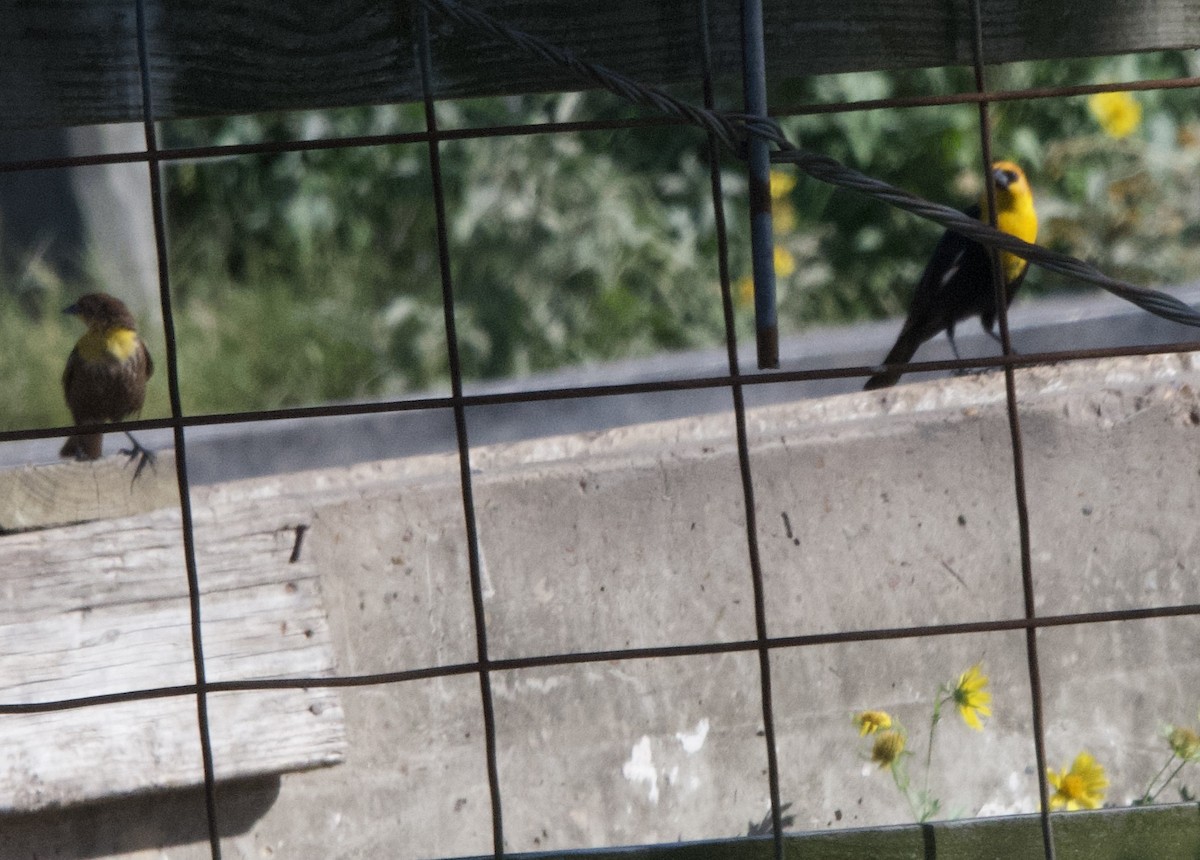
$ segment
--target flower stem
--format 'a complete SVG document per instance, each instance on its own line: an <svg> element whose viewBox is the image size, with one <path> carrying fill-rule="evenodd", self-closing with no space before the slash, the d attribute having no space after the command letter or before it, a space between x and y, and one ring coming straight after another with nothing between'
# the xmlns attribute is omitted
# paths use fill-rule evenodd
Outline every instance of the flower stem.
<svg viewBox="0 0 1200 860"><path fill-rule="evenodd" d="M1161 790L1162 787L1165 787L1166 783L1157 791L1153 791L1154 786L1159 779L1175 759L1174 753L1172 753L1162 767L1152 778L1149 782L1145 791L1137 803L1143 805L1152 803L1154 799Z"/></svg>
<svg viewBox="0 0 1200 860"><path fill-rule="evenodd" d="M1166 763L1149 783L1146 791L1140 800L1140 805L1147 805L1154 802L1159 793L1169 785L1187 763L1187 759L1181 759L1179 763L1175 768L1162 782L1157 789L1152 791L1154 784L1167 769L1177 756L1173 753Z"/></svg>
<svg viewBox="0 0 1200 860"><path fill-rule="evenodd" d="M935 698L935 704L933 709L924 766L923 789L923 796L928 796L929 775L931 768L932 753L936 728L940 720L941 708L950 698L946 687L941 685Z"/></svg>

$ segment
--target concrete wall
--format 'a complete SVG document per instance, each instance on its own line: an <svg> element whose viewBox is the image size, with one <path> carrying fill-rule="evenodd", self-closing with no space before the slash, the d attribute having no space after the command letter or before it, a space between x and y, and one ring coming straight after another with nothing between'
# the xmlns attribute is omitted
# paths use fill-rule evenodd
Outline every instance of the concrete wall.
<svg viewBox="0 0 1200 860"><path fill-rule="evenodd" d="M1009 435L1001 375L990 374L755 409L748 418L769 634L775 637L1018 618L1024 615ZM491 657L495 659L608 649L748 640L755 636L744 510L730 413L473 450L472 462ZM757 654L735 653L504 671L493 674L506 847L518 851L728 836L761 819L768 805ZM1200 604L1200 361L1195 354L1065 365L1018 373L1037 612L1051 615ZM1032 811L1037 801L1025 635L1020 630L778 649L770 655L782 790L800 830L903 822L909 815L887 775L868 763L850 718L860 708L885 708L905 722L917 753L908 766L918 779L935 689L980 660L991 679L994 717L976 734L948 710L938 730L930 786L949 815ZM350 748L344 766L219 789L225 857L413 858L487 853L491 836L478 676L467 675L342 691ZM194 504L294 509L319 572L341 673L373 673L470 662L476 655L457 460L435 455L200 488ZM1058 767L1086 748L1109 769L1111 802L1128 803L1166 759L1161 725L1197 722L1200 618L1195 616L1056 627L1039 632L1048 757ZM0 857L203 858L202 802L195 791L0 821Z"/></svg>

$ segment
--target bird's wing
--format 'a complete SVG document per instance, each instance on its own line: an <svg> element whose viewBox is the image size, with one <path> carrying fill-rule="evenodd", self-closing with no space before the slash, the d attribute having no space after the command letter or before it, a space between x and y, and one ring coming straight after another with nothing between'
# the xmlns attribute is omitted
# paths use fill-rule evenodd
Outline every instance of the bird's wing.
<svg viewBox="0 0 1200 860"><path fill-rule="evenodd" d="M964 274L964 268L974 268L977 264L975 257L979 252L979 245L959 234L947 230L940 238L923 273L916 286L910 304L905 329L920 329L920 341L929 339L951 322L954 315L954 307L960 298L957 294L961 290L960 280Z"/></svg>
<svg viewBox="0 0 1200 860"><path fill-rule="evenodd" d="M139 340L142 356L146 371L145 376L147 380L153 375L154 369L153 361L144 341Z"/></svg>
<svg viewBox="0 0 1200 860"><path fill-rule="evenodd" d="M81 360L78 349L76 346L69 355L62 378L63 391L69 393L75 373Z"/></svg>
<svg viewBox="0 0 1200 860"><path fill-rule="evenodd" d="M966 251L966 248L960 248L949 261L947 267L934 288L934 292L943 292L960 270L963 262Z"/></svg>
<svg viewBox="0 0 1200 860"><path fill-rule="evenodd" d="M76 346L69 355L62 377L62 383L65 398L75 424L81 423L79 406L74 384L79 370L83 361Z"/></svg>
<svg viewBox="0 0 1200 860"><path fill-rule="evenodd" d="M947 230L941 237L919 282L913 298L924 297L939 304L949 290L954 288L953 280L960 273L965 263L971 262L969 253L980 247L977 243L955 232ZM974 205L963 211L968 216L977 220L980 216L980 206Z"/></svg>

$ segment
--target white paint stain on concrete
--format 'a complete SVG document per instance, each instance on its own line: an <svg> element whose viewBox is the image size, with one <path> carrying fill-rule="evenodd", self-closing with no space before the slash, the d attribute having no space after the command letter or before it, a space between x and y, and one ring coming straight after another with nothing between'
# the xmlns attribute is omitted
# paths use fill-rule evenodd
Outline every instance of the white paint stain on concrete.
<svg viewBox="0 0 1200 860"><path fill-rule="evenodd" d="M554 599L555 595L554 591L548 586L548 582L546 578L541 578L534 583L533 588L533 597L539 605L545 605L549 603Z"/></svg>
<svg viewBox="0 0 1200 860"><path fill-rule="evenodd" d="M636 783L645 783L649 784L648 799L652 804L657 804L659 798L658 773L652 762L651 743L649 736L643 736L640 740L632 749L630 759L623 764L622 773L627 780Z"/></svg>
<svg viewBox="0 0 1200 860"><path fill-rule="evenodd" d="M522 694L530 693L549 694L561 687L570 686L571 680L564 675L558 675L543 677L531 677L515 678L498 672L494 677L492 686L493 694L498 698L510 699Z"/></svg>
<svg viewBox="0 0 1200 860"><path fill-rule="evenodd" d="M695 728L692 732L682 732L675 734L683 748L689 755L698 752L703 746L709 731L710 724L707 718L702 718L697 724Z"/></svg>

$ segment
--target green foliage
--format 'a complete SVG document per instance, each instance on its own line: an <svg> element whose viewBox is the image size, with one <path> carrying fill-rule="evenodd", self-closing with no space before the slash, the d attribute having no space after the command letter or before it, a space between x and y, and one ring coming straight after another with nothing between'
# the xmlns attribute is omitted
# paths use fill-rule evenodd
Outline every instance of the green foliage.
<svg viewBox="0 0 1200 860"><path fill-rule="evenodd" d="M6 381L0 388L0 426L4 429L21 429L67 425L71 420L59 386L66 360L74 341L69 330L50 314L30 310L15 294L0 289L0 341L6 345L0 352L0 377Z"/></svg>
<svg viewBox="0 0 1200 860"><path fill-rule="evenodd" d="M666 132L608 132L563 136L543 135L464 141L445 147L453 266L465 373L474 377L493 377L550 368L570 362L618 357L712 342L721 326L717 288L701 239L711 228L711 206L707 193L707 171L696 156L696 135L675 129ZM674 150L670 161L661 160L661 153Z"/></svg>
<svg viewBox="0 0 1200 860"><path fill-rule="evenodd" d="M1144 113L1139 127L1126 139L1113 139L1090 112L1087 97L1002 101L990 106L994 158L1014 159L1027 168L1041 218L1040 243L1090 261L1113 275L1151 286L1192 280L1200 260L1195 240L1200 212L1200 127L1194 90L1153 90L1132 94ZM799 217L795 232L777 238L797 259L797 275L781 284L780 325L793 330L807 323L827 323L902 313L940 229L876 202L805 179L789 197ZM983 188L979 109L970 104L810 115L784 121L789 133L805 147L831 155L858 169L926 197L966 208ZM1200 67L1194 54L1166 53L1093 60L1011 64L989 70L988 85L994 91L1194 75ZM974 87L966 70L938 69L894 74L880 72L831 76L797 82L787 91L791 101L825 103L967 91ZM1072 286L1034 269L1024 287L1030 293Z"/></svg>
<svg viewBox="0 0 1200 860"><path fill-rule="evenodd" d="M445 382L448 365L432 186L427 145L422 143L182 162L168 172L173 283L182 311L180 350L185 408L220 411L386 394ZM712 273L712 217L706 170L698 155L698 133L674 128L634 132L512 136L448 142L440 148L460 353L466 378L498 377L592 360L714 342L721 330L717 288ZM620 106L577 94L443 104L439 122L458 127L596 118ZM189 123L174 131L176 145L282 139L315 131L303 116ZM338 122L316 131L350 136L413 126L413 107L339 111Z"/></svg>
<svg viewBox="0 0 1200 860"><path fill-rule="evenodd" d="M61 380L67 358L82 330L77 320L63 315L61 309L69 303L67 286L55 271L36 255L15 261L0 254L0 341L0 380L0 429L27 429L70 425L72 420L62 393ZM158 417L171 414L165 385L152 385L148 391L142 417ZM72 286L69 293L72 297L99 288L92 259L84 259L83 283ZM163 355L164 347L151 336L151 353L156 356Z"/></svg>
<svg viewBox="0 0 1200 860"><path fill-rule="evenodd" d="M418 142L167 162L165 184L183 402L187 411L224 411L381 396L445 386L449 369L429 146ZM723 335L705 137L694 128L654 128L448 140L440 145L456 325L464 371L469 379L503 377L561 366L719 343ZM1160 90L1134 94L1143 111L1137 130L1123 139L1112 138L1089 111L1087 97L1006 101L991 106L995 156L1013 158L1027 167L1042 217L1041 241L1138 283L1167 284L1189 279L1200 263L1200 118L1193 90ZM778 199L777 242L793 263L778 279L782 331L901 313L940 229L874 201L803 179ZM793 116L783 123L798 143L934 200L965 206L978 196L982 177L978 109L960 105ZM177 122L164 126L166 145L185 146L415 132L425 127L419 104ZM22 388L4 405L7 427L63 421L56 380L74 331L55 315L29 314L29 296L49 296L52 273L3 307L2 334L19 347L4 354ZM445 129L611 118L635 113L612 96L588 92L439 104L438 124ZM1155 54L1100 60L1019 64L989 70L989 85L997 90L1193 74L1200 70L1193 55ZM966 69L828 76L781 83L785 104L823 103L968 91L974 86ZM752 333L745 184L742 165L726 154L723 164L740 335ZM30 279L11 251L0 255L0 278L10 286ZM1026 283L1030 292L1069 286L1035 271ZM83 292L85 285L60 285L62 296Z"/></svg>

